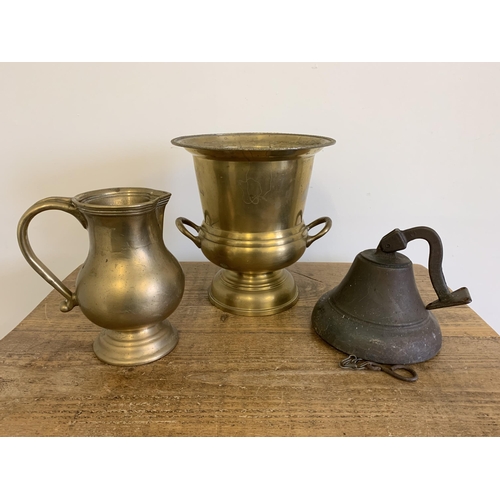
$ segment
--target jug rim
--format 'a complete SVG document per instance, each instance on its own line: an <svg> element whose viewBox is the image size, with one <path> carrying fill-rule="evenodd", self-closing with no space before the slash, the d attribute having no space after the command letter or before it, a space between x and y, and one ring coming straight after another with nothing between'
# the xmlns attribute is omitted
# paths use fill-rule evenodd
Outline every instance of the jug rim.
<svg viewBox="0 0 500 500"><path fill-rule="evenodd" d="M83 212L104 215L118 215L147 212L154 209L158 206L166 205L171 197L171 193L150 188L134 187L114 187L88 191L77 195L72 198L73 203Z"/></svg>
<svg viewBox="0 0 500 500"><path fill-rule="evenodd" d="M305 151L313 149L319 149L336 144L336 140L329 137L317 135L292 133L250 132L240 132L238 133L223 133L203 134L180 136L170 140L174 145L190 149L213 151L241 151L276 152L282 151L286 152L299 151Z"/></svg>

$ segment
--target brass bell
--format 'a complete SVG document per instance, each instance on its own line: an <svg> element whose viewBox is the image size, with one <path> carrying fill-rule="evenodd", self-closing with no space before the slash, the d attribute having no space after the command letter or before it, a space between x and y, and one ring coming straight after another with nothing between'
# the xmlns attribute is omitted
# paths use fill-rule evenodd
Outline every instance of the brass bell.
<svg viewBox="0 0 500 500"><path fill-rule="evenodd" d="M430 309L466 304L471 302L469 291L465 287L452 292L448 289L442 270L443 249L440 237L433 229L426 227L416 227L403 231L396 229L382 238L377 249L366 250L358 254L347 274L337 287L323 295L315 305L312 315L313 328L319 336L338 350L376 363L405 365L429 360L439 352L442 342L440 327ZM409 241L422 238L428 241L430 250L429 257L429 276L439 299L425 306L417 289L411 261L398 251L406 248Z"/></svg>

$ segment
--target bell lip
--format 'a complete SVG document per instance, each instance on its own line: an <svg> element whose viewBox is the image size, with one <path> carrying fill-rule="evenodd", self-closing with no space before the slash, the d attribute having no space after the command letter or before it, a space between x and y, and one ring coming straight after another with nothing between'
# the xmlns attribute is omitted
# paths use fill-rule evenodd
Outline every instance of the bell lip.
<svg viewBox="0 0 500 500"><path fill-rule="evenodd" d="M314 331L321 339L339 351L370 361L386 364L411 364L424 362L430 360L440 352L442 345L442 333L436 317L429 311L427 317L421 321L395 325L385 324L378 324L348 315L330 301L335 288L321 296L314 306L311 316L311 324Z"/></svg>
<svg viewBox="0 0 500 500"><path fill-rule="evenodd" d="M260 152L291 152L315 150L330 146L335 144L336 140L329 137L309 134L283 133L259 132L242 132L238 133L228 133L204 134L181 136L175 138L171 140L172 144L188 149L219 152L241 151ZM238 142L233 139L246 139L247 143ZM272 144L273 137L279 144Z"/></svg>
<svg viewBox="0 0 500 500"><path fill-rule="evenodd" d="M171 197L171 193L164 191L151 188L137 187L114 187L88 191L77 195L72 198L72 201L83 213L106 214L112 215L117 214L140 213L152 210L156 207L166 205ZM127 196L137 197L138 201L131 203L118 204L108 203L104 203L105 200L109 201Z"/></svg>

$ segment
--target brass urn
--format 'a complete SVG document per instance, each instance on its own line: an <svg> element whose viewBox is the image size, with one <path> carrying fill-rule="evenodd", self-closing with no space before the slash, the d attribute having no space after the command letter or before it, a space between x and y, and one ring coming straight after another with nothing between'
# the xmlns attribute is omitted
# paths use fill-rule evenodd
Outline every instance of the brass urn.
<svg viewBox="0 0 500 500"><path fill-rule="evenodd" d="M335 144L335 140L327 137L308 135L272 133L236 133L187 136L172 139L173 144L184 148L192 154L203 213L201 226L181 216L176 222L178 229L199 247L208 260L222 268L215 276L208 292L210 301L220 309L237 315L260 316L276 314L293 306L298 299L298 289L291 274L285 268L298 260L312 243L326 234L332 225L329 217L321 217L308 224L304 224L303 215L315 154L325 147ZM323 226L316 234L309 233L317 226Z"/></svg>

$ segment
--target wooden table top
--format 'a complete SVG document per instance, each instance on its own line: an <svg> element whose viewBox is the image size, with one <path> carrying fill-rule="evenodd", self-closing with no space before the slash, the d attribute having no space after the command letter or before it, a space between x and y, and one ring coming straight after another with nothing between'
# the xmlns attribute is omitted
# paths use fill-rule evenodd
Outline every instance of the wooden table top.
<svg viewBox="0 0 500 500"><path fill-rule="evenodd" d="M181 263L187 277L183 302L169 319L179 330L180 342L169 355L151 364L124 368L104 364L93 354L92 343L99 331L77 308L66 314L59 312L60 295L53 290L13 331L0 341L0 436L500 436L500 338L468 305L434 311L443 331L443 348L431 361L414 365L420 377L416 383L402 382L381 372L342 370L338 362L346 356L318 338L311 326L311 312L320 296L338 284L349 268L349 264L331 263L298 263L290 267L300 290L300 299L293 308L275 316L251 318L227 314L210 305L206 291L217 268L208 262L198 263ZM425 268L415 265L416 280L425 303L435 299ZM64 282L73 289L77 273L76 269Z"/></svg>

